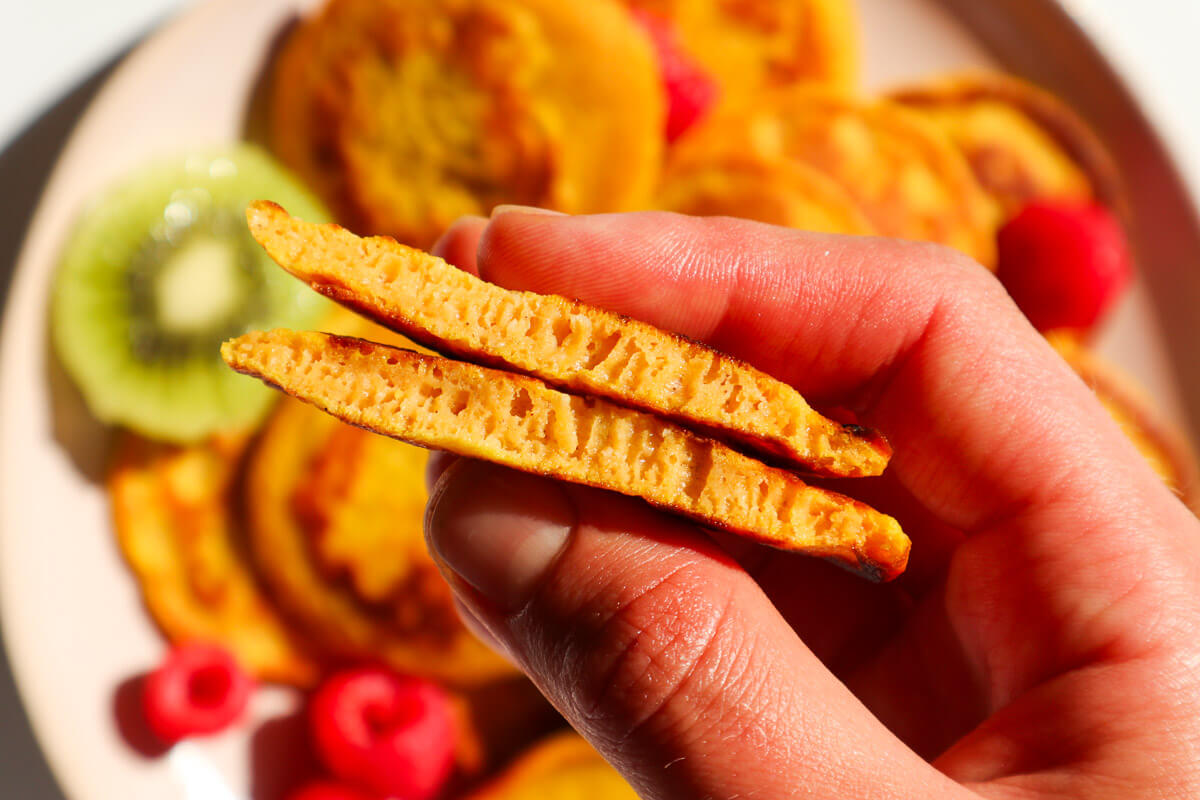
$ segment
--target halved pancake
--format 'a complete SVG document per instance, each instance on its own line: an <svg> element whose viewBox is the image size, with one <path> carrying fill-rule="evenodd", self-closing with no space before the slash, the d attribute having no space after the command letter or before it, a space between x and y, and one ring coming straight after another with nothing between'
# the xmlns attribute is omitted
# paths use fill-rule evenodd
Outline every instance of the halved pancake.
<svg viewBox="0 0 1200 800"><path fill-rule="evenodd" d="M1194 511L1200 514L1200 464L1185 435L1165 418L1154 402L1135 380L1079 342L1078 338L1066 333L1051 333L1047 338L1059 353L1091 389L1159 476Z"/></svg>
<svg viewBox="0 0 1200 800"><path fill-rule="evenodd" d="M1076 112L1048 91L1013 76L987 72L970 72L949 75L922 85L901 88L889 94L893 100L917 112L946 132L966 157L976 177L1007 220L1033 199L1095 200L1124 215L1128 209L1116 164L1099 138Z"/></svg>
<svg viewBox="0 0 1200 800"><path fill-rule="evenodd" d="M877 232L844 188L805 163L783 159L772 161L737 155L725 155L706 162L695 161L678 165L666 173L656 201L659 208L696 216L734 216L803 230L868 236Z"/></svg>
<svg viewBox="0 0 1200 800"><path fill-rule="evenodd" d="M771 162L782 159L797 160L825 174L845 190L881 235L942 243L961 251L994 268L996 215L965 160L943 131L916 113L894 103L866 100L818 86L801 86L762 92L723 106L682 135L671 153L669 169L738 153Z"/></svg>
<svg viewBox="0 0 1200 800"><path fill-rule="evenodd" d="M327 334L281 330L247 334L224 344L221 354L231 366L318 406L345 421L401 440L643 498L655 505L772 546L823 557L875 580L889 580L904 570L910 544L895 520L844 496L805 484L793 473L764 465L726 446L656 417L597 398L565 394L534 378Z"/></svg>
<svg viewBox="0 0 1200 800"><path fill-rule="evenodd" d="M808 82L823 83L849 89L857 83L859 46L856 14L852 0L658 0L625 0L626 4L672 21L684 49L717 79L726 97L739 97L763 87Z"/></svg>
<svg viewBox="0 0 1200 800"><path fill-rule="evenodd" d="M121 442L107 481L118 542L139 586L144 602L152 617L170 641L205 640L227 647L242 666L259 679L306 686L316 682L319 670L314 648L289 626L259 586L246 558L244 537L232 507L237 474L246 445L246 436L216 437L198 445L178 446L155 443L129 433Z"/></svg>
<svg viewBox="0 0 1200 800"><path fill-rule="evenodd" d="M572 731L562 733L538 743L485 786L468 796L465 800L637 800L638 796L619 773L582 737Z"/></svg>
<svg viewBox="0 0 1200 800"><path fill-rule="evenodd" d="M878 433L840 424L818 415L793 388L745 364L702 345L635 320L560 297L505 290L458 269L437 258L382 237L361 238L336 225L317 225L297 220L273 203L257 202L246 211L252 232L279 264L326 295L434 349L476 361L518 370L571 390L603 396L708 429L821 474L855 476L880 474L891 452Z"/></svg>
<svg viewBox="0 0 1200 800"><path fill-rule="evenodd" d="M270 94L272 149L322 195L339 217L357 230L388 234L418 246L429 246L447 225L461 215L486 213L499 202L554 207L572 213L625 210L646 204L660 168L665 103L651 46L625 9L612 0L590 0L586 3L532 0L333 0L297 25L277 59Z"/></svg>

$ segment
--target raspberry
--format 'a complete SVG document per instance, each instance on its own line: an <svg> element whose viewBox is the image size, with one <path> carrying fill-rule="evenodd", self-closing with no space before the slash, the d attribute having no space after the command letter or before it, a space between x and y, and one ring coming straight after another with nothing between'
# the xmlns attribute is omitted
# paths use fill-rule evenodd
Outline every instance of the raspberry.
<svg viewBox="0 0 1200 800"><path fill-rule="evenodd" d="M319 781L305 785L288 796L286 800L376 800L374 795L365 794L352 787L331 781Z"/></svg>
<svg viewBox="0 0 1200 800"><path fill-rule="evenodd" d="M1132 258L1120 224L1107 210L1098 205L1044 201L1036 201L1029 204L1001 229L998 235L999 264L997 275L1017 304L1036 328L1043 332L1058 329L1090 331L1113 305L1132 277Z"/></svg>
<svg viewBox="0 0 1200 800"><path fill-rule="evenodd" d="M339 673L326 681L315 693L309 706L310 727L318 757L333 774L350 784L399 800L426 800L436 795L450 775L453 766L454 728L450 699L439 686L426 680L398 675L380 669L364 668Z"/></svg>
<svg viewBox="0 0 1200 800"><path fill-rule="evenodd" d="M656 15L636 8L632 13L635 19L648 34L654 46L659 66L660 78L667 98L668 110L665 133L668 142L672 142L705 115L718 99L719 89L712 77L687 55L679 42L673 27L669 21Z"/></svg>
<svg viewBox="0 0 1200 800"><path fill-rule="evenodd" d="M240 717L246 707L253 684L252 679L240 668L231 654L220 646L204 643L194 642L176 646L170 651L162 664L146 678L142 697L144 713L151 730L165 742L174 742L191 735L211 734L226 728Z"/></svg>

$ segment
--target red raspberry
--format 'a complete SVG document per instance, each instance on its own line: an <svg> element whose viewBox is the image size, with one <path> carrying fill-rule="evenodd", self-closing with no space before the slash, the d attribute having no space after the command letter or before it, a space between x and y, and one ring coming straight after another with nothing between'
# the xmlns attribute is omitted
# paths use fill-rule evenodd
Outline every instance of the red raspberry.
<svg viewBox="0 0 1200 800"><path fill-rule="evenodd" d="M1028 205L1001 229L998 235L999 262L997 275L1019 307L1039 331L1059 329L1086 331L1091 329L1113 305L1131 279L1133 270L1130 251L1120 225L1113 215L1099 205L1036 200Z"/></svg>
<svg viewBox="0 0 1200 800"><path fill-rule="evenodd" d="M454 728L450 699L438 685L423 679L401 676L380 669L364 668L339 673L326 681L315 693L309 707L309 721L318 757L334 775L352 784L398 800L426 800L437 794L453 768Z"/></svg>
<svg viewBox="0 0 1200 800"><path fill-rule="evenodd" d="M713 78L688 56L679 42L674 29L669 21L656 15L636 8L632 13L635 19L649 35L655 48L661 79L668 102L668 112L665 132L667 141L672 142L705 115L718 99L719 89Z"/></svg>
<svg viewBox="0 0 1200 800"><path fill-rule="evenodd" d="M288 795L287 800L377 800L374 795L365 794L352 787L331 781L317 781L302 787L298 790Z"/></svg>
<svg viewBox="0 0 1200 800"><path fill-rule="evenodd" d="M239 666L231 654L220 646L198 642L174 646L162 664L146 678L142 697L144 712L151 730L165 742L174 742L188 736L214 733L227 727L242 715L253 687L253 680Z"/></svg>

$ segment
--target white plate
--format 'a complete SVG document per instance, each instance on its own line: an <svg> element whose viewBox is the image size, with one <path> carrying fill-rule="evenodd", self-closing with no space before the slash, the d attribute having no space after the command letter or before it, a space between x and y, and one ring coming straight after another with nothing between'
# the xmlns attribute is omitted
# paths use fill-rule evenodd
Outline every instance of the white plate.
<svg viewBox="0 0 1200 800"><path fill-rule="evenodd" d="M131 748L119 731L115 706L130 699L126 681L157 663L164 645L141 607L135 586L116 550L103 491L95 481L102 444L93 428L80 424L76 398L62 377L52 372L46 346L47 293L60 245L85 200L111 180L153 156L238 139L249 92L264 63L269 46L302 0L212 0L179 18L140 46L114 73L83 118L64 151L43 196L18 263L0 342L0 609L14 673L36 733L59 780L72 800L251 798L253 762L280 762L279 746L294 734L284 723L260 727L265 719L287 717L296 699L283 689L257 693L250 722L220 737L178 747L165 757L147 758ZM944 9L926 0L860 0L868 87L874 87L947 68L990 64L984 50ZM1147 319L1144 296L1136 292L1121 310L1108 340L1115 351L1173 408L1180 407L1165 353Z"/></svg>

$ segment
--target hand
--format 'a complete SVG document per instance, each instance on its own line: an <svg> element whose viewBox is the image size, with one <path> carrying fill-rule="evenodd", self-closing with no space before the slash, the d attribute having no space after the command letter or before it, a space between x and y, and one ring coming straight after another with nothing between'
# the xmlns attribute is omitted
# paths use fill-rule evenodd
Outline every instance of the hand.
<svg viewBox="0 0 1200 800"><path fill-rule="evenodd" d="M657 512L640 501L464 460L438 462L426 530L470 624L503 649L646 798L899 798L1188 797L1200 795L1200 524L1159 481L1088 391L1021 316L997 282L980 267L945 249L922 244L814 235L728 219L701 220L655 213L570 218L508 211L491 220L460 220L438 245L442 255L500 285L576 297L709 343L792 384L816 405L849 407L888 436L896 453L886 476L838 486L898 516L913 540L911 569L892 585L874 586L819 561L744 544Z"/></svg>

